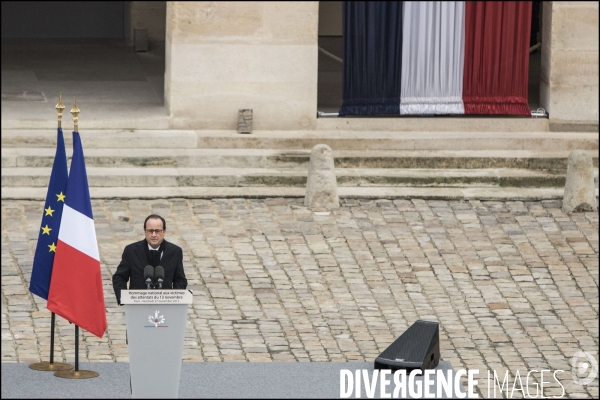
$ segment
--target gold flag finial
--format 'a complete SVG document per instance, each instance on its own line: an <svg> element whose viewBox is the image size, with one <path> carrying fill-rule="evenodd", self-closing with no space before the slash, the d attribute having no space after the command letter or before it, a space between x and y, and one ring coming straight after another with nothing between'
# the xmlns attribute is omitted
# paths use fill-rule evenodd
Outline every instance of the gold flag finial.
<svg viewBox="0 0 600 400"><path fill-rule="evenodd" d="M62 115L63 111L65 108L64 104L62 102L62 93L60 93L59 97L59 101L57 105L54 107L57 109L58 117L58 128L61 128Z"/></svg>
<svg viewBox="0 0 600 400"><path fill-rule="evenodd" d="M70 112L73 116L74 127L74 131L78 132L78 115L80 111L76 104L76 99L74 96L74 102L73 107Z"/></svg>

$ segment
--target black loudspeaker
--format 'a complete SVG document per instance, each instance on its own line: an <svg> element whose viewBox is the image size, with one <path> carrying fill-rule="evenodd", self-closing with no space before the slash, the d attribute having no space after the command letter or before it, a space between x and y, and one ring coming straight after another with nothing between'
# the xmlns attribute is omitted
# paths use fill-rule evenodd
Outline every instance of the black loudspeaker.
<svg viewBox="0 0 600 400"><path fill-rule="evenodd" d="M419 320L412 325L375 359L374 369L390 369L394 371L401 369L421 369L422 371L428 369L433 369L438 365L440 358L439 333L439 323L435 322Z"/></svg>

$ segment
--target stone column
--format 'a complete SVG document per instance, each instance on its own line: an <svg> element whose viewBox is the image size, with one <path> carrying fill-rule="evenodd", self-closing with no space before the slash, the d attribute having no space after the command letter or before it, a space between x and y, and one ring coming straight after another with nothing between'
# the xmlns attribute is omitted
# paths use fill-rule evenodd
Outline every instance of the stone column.
<svg viewBox="0 0 600 400"><path fill-rule="evenodd" d="M563 123L572 122L579 125L586 123L597 132L598 127L599 87L599 42L598 33L599 21L598 17L599 2L544 1L542 13L542 64L540 88L540 105L549 112L550 122Z"/></svg>
<svg viewBox="0 0 600 400"><path fill-rule="evenodd" d="M316 124L318 55L318 2L175 2L167 2L165 102L170 112L172 127L182 129L236 130L239 109L253 109L253 130L299 130L314 129Z"/></svg>

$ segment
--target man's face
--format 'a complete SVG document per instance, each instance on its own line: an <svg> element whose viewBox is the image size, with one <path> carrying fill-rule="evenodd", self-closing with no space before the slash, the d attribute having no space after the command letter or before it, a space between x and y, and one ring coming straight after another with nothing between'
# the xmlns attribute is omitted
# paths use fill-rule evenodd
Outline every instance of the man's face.
<svg viewBox="0 0 600 400"><path fill-rule="evenodd" d="M163 228L163 224L161 220L157 218L148 219L146 223L145 234L146 239L152 248L158 248L164 239L165 234L165 230ZM160 233L155 232L159 229Z"/></svg>

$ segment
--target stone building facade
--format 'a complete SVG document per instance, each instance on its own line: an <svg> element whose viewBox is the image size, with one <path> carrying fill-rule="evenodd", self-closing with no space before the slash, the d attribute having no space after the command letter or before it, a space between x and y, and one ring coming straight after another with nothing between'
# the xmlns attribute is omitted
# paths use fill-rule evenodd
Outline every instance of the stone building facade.
<svg viewBox="0 0 600 400"><path fill-rule="evenodd" d="M97 37L115 37L133 44L136 30L145 28L149 42L164 44L164 105L169 127L175 129L236 130L239 109L252 109L254 130L290 131L334 130L349 127L354 130L412 130L417 125L422 132L444 130L439 118L389 118L355 119L339 118L334 122L318 118L319 76L319 38L337 36L341 40L342 21L341 2L165 2L131 1L127 2L36 2L33 8L22 2L3 2L2 37L24 37L36 30L42 36L52 37L47 26L55 21L57 33L71 32L71 37L84 37L84 30L96 25ZM543 107L549 114L549 120L541 130L598 131L598 45L598 2L544 1L542 5L541 22L541 59L535 82L536 106ZM461 130L488 129L469 118L453 117ZM77 12L76 18L62 19L69 12ZM498 119L489 129L495 129L504 120ZM63 44L68 41L58 40L50 43ZM110 26L114 26L113 33L105 32ZM130 126L137 129L144 126Z"/></svg>
<svg viewBox="0 0 600 400"><path fill-rule="evenodd" d="M131 2L130 14L132 27L146 26L152 40L162 40L162 11L166 20L164 37L166 50L165 100L173 128L217 129L235 129L238 109L251 108L256 116L253 127L260 130L317 130L317 100L319 13L320 2L175 2L166 2L164 9L151 2ZM540 83L540 104L549 114L551 123L593 127L598 127L598 2L544 1L542 8L542 67ZM403 122L399 119L389 127Z"/></svg>

